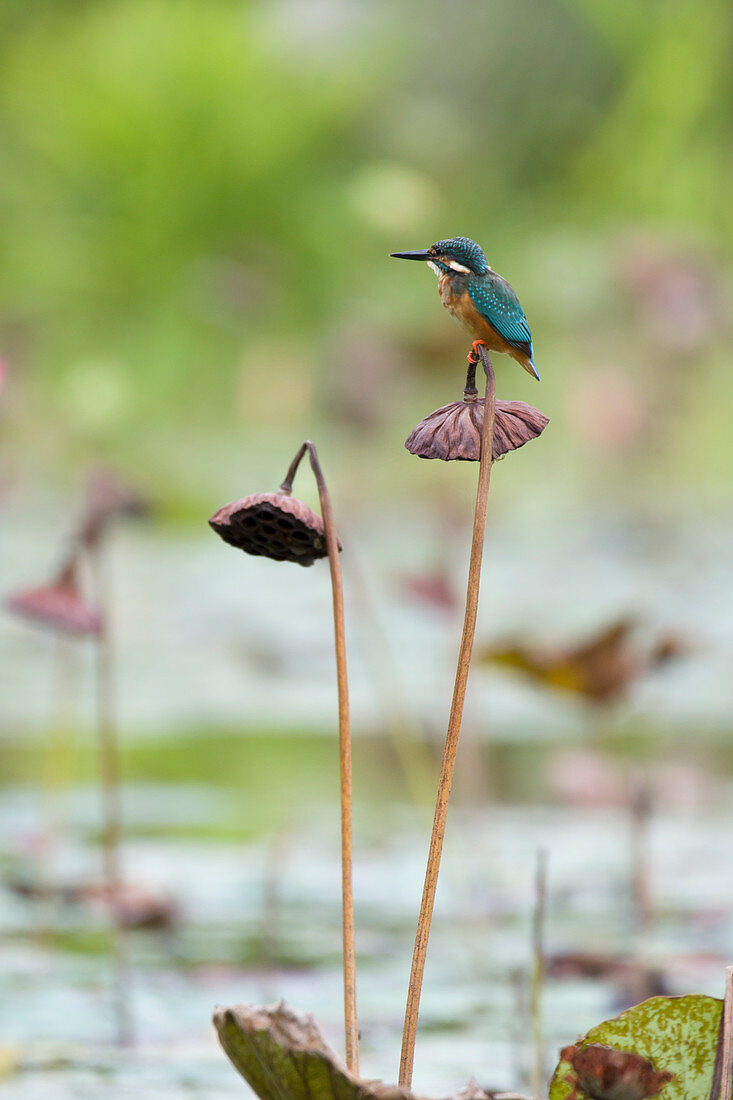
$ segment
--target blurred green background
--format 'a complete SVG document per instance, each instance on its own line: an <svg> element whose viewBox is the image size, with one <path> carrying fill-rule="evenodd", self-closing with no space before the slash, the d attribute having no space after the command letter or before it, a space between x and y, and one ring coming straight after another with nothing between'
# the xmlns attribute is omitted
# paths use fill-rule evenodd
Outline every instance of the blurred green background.
<svg viewBox="0 0 733 1100"><path fill-rule="evenodd" d="M378 459L363 464L363 488L383 499L407 479L426 476L405 464L400 438L430 406L459 396L465 339L440 308L432 275L387 260L387 252L462 233L481 241L493 266L515 283L531 323L543 383L536 387L508 361L499 363L499 395L536 401L553 418L532 483L559 491L624 492L645 508L651 496L716 502L727 489L728 406L733 390L727 356L731 209L730 6L723 0L456 3L268 2L123 0L5 6L0 79L0 250L0 348L9 365L14 416L3 425L3 445L18 465L61 474L95 455L143 472L154 465L167 507L194 515L226 455L245 460L256 447L292 448L303 435L339 431L347 453L361 456L378 439Z"/></svg>

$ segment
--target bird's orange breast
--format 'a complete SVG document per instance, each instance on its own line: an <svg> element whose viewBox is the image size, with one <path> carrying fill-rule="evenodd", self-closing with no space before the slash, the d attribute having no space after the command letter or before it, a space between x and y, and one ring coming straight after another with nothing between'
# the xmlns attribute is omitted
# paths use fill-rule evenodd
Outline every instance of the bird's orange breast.
<svg viewBox="0 0 733 1100"><path fill-rule="evenodd" d="M447 311L475 337L484 341L490 350L506 351L514 355L514 350L507 342L476 309L467 290L463 289L458 292L454 289L452 276L443 274L439 280L439 290L442 302Z"/></svg>

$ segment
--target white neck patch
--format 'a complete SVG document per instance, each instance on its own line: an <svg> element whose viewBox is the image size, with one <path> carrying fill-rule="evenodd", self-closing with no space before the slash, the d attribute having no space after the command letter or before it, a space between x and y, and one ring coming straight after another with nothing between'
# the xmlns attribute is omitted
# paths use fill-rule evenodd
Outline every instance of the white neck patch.
<svg viewBox="0 0 733 1100"><path fill-rule="evenodd" d="M453 271L461 273L469 274L471 273L471 269L461 264L454 260L447 260L446 263Z"/></svg>

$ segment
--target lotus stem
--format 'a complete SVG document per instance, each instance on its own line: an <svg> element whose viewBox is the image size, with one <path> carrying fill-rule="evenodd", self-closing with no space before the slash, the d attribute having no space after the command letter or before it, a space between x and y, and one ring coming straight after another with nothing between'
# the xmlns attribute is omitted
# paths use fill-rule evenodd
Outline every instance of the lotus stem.
<svg viewBox="0 0 733 1100"><path fill-rule="evenodd" d="M45 800L44 831L40 862L39 890L40 904L40 921L39 930L42 937L46 937L57 923L57 902L54 892L54 880L60 844L67 824L65 799L68 795L73 747L73 710L71 698L71 686L75 686L77 667L73 645L67 637L60 636L55 639L52 675L49 726L42 767L44 802Z"/></svg>
<svg viewBox="0 0 733 1100"><path fill-rule="evenodd" d="M291 467L284 486L288 486L305 449L307 450L318 490L329 562L332 592L338 695L340 763L342 902L345 1044L347 1069L356 1077L359 1073L358 1032L356 998L356 968L354 922L352 854L353 812L351 738L344 618L343 590L338 540L334 524L331 501L315 447L312 442L306 441Z"/></svg>
<svg viewBox="0 0 733 1100"><path fill-rule="evenodd" d="M730 1100L733 1096L733 966L728 966L725 972L725 992L722 1019L722 1065L720 1095L720 1100Z"/></svg>
<svg viewBox="0 0 733 1100"><path fill-rule="evenodd" d="M538 850L535 877L535 901L532 926L533 963L531 989L532 1055L531 1094L537 1097L544 1095L544 1086L542 995L543 989L545 965L544 932L547 890L547 853L543 850Z"/></svg>
<svg viewBox="0 0 733 1100"><path fill-rule="evenodd" d="M492 363L485 348L479 344L479 351L486 376L486 385L478 483L475 507L464 621L451 706L440 774L434 818L412 962L403 1032L399 1077L400 1086L410 1088L412 1081L415 1042L423 977L453 776L454 767L476 626L487 506L491 472L495 406L495 378Z"/></svg>
<svg viewBox="0 0 733 1100"><path fill-rule="evenodd" d="M266 852L263 891L262 920L260 940L260 963L262 992L262 1000L266 1002L274 1000L276 995L272 985L277 958L278 944L280 936L281 912L282 907L281 890L290 847L291 838L289 829L284 829L275 834Z"/></svg>
<svg viewBox="0 0 733 1100"><path fill-rule="evenodd" d="M315 451L314 445L307 440L301 446L291 462L285 477L278 490L289 495L292 493L292 484L302 459L309 447ZM325 518L324 520L324 528L325 526Z"/></svg>
<svg viewBox="0 0 733 1100"><path fill-rule="evenodd" d="M379 613L372 598L367 578L359 560L352 547L349 554L351 586L367 635L364 654L369 666L374 691L381 703L385 731L388 737L410 797L415 804L425 802L432 789L434 771L432 753L425 737L425 732L412 717L405 701L403 687L396 673L396 666L389 639L381 623Z"/></svg>
<svg viewBox="0 0 733 1100"><path fill-rule="evenodd" d="M129 1045L134 1041L129 993L129 966L120 895L121 877L121 841L122 829L120 771L115 715L114 656L110 628L108 603L100 540L95 540L91 547L92 551L100 626L96 642L97 732L104 826L102 843L105 886L110 906L110 926L114 971L114 1006L117 1044L121 1046Z"/></svg>
<svg viewBox="0 0 733 1100"><path fill-rule="evenodd" d="M634 948L637 962L641 964L652 919L652 903L650 881L649 835L652 808L649 784L645 779L641 779L632 789L630 804L632 921L635 941Z"/></svg>

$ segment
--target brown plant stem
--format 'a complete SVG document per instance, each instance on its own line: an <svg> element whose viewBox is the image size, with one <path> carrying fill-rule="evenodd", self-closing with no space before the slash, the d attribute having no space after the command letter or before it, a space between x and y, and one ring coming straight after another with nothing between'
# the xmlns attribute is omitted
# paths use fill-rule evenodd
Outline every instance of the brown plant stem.
<svg viewBox="0 0 733 1100"><path fill-rule="evenodd" d="M478 390L476 384L476 369L477 365L471 358L468 363L466 380L464 388L464 400L478 399Z"/></svg>
<svg viewBox="0 0 733 1100"><path fill-rule="evenodd" d="M632 967L629 984L631 994L635 1000L640 1001L647 995L648 977L645 963L648 952L648 943L653 914L651 882L650 832L652 805L649 783L645 776L631 783L630 800L630 845L631 883Z"/></svg>
<svg viewBox="0 0 733 1100"><path fill-rule="evenodd" d="M722 1019L722 1033L721 1037L722 1053L720 1100L731 1100L733 1096L733 966L728 966L725 972L725 992Z"/></svg>
<svg viewBox="0 0 733 1100"><path fill-rule="evenodd" d="M533 962L531 988L531 1012L533 1057L531 1079L531 1092L534 1097L542 1096L544 1089L542 995L544 981L545 961L544 936L547 890L547 853L543 850L538 850L537 857L535 884L535 902L532 925Z"/></svg>
<svg viewBox="0 0 733 1100"><path fill-rule="evenodd" d="M114 690L114 656L110 630L108 601L100 542L97 538L90 546L94 570L97 606L100 617L100 626L96 641L96 676L97 732L104 826L102 842L104 877L110 912L110 926L114 971L114 1003L116 1038L118 1045L127 1046L133 1042L132 1018L129 994L129 965L121 902L121 840L122 830L120 770L115 715Z"/></svg>
<svg viewBox="0 0 733 1100"><path fill-rule="evenodd" d="M495 405L495 379L492 363L485 348L480 345L479 350L486 375L486 386L478 484L475 507L464 621L449 719L439 780L436 804L410 976L404 1024L399 1075L399 1086L411 1087L414 1058L414 1052L422 984L454 768L476 625L487 506L491 471Z"/></svg>
<svg viewBox="0 0 733 1100"><path fill-rule="evenodd" d="M346 1065L349 1071L358 1077L359 1071L358 1032L356 1000L356 969L354 923L352 855L353 812L351 738L344 620L343 590L338 539L335 528L330 497L314 444L307 440L296 455L280 488L284 492L290 493L294 475L303 456L307 450L318 490L329 562L332 592L338 697L340 762L342 897L342 918Z"/></svg>
<svg viewBox="0 0 733 1100"><path fill-rule="evenodd" d="M632 919L635 943L634 950L637 961L641 963L652 919L652 904L650 878L649 834L651 821L652 805L648 781L643 777L632 785L630 801L630 824Z"/></svg>
<svg viewBox="0 0 733 1100"><path fill-rule="evenodd" d="M357 555L351 547L349 556L351 585L357 609L364 624L366 637L364 653L371 675L374 693L380 698L385 729L401 771L405 786L415 804L423 802L431 795L433 781L433 760L424 729L413 718L406 703L403 688L396 673L396 666L389 639L381 623L378 610L374 603L365 574Z"/></svg>
<svg viewBox="0 0 733 1100"><path fill-rule="evenodd" d="M60 636L55 639L54 648L48 733L43 753L42 774L42 788L45 805L39 879L40 916L39 933L46 938L56 924L58 904L53 887L59 848L66 825L66 800L71 776L71 759L73 751L73 706L71 697L74 693L77 668L73 642L68 637Z"/></svg>
<svg viewBox="0 0 733 1100"><path fill-rule="evenodd" d="M280 491L290 495L292 491L292 485L294 478L302 459L308 448L308 440L301 446L292 461L289 467L285 477L279 488Z"/></svg>

